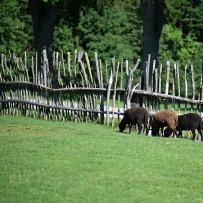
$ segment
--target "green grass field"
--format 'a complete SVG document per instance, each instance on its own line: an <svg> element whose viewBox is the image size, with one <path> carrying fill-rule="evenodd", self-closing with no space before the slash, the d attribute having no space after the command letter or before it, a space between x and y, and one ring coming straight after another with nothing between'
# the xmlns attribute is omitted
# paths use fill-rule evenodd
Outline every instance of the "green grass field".
<svg viewBox="0 0 203 203"><path fill-rule="evenodd" d="M140 135L133 131L132 134L128 134L126 129L124 133L118 133L118 128L114 128L104 125L100 125L93 123L83 123L48 121L40 120L23 117L0 116L0 203L7 203L81 203L160 203L203 203L203 142L195 141L184 139L162 138Z"/></svg>

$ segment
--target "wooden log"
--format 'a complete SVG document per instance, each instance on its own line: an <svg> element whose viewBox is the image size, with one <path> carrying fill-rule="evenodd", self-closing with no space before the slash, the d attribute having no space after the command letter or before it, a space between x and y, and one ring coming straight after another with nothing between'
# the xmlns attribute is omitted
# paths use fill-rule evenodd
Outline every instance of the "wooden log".
<svg viewBox="0 0 203 203"><path fill-rule="evenodd" d="M3 69L5 66L5 70L4 73L5 75L7 71L7 76L8 74L11 79L11 81L14 81L12 74L10 70L7 65L7 62L6 55L3 55L3 67L2 65Z"/></svg>
<svg viewBox="0 0 203 203"><path fill-rule="evenodd" d="M76 74L77 74L76 70L77 56L77 50L75 50L74 61L74 86L76 89L76 82L77 78Z"/></svg>
<svg viewBox="0 0 203 203"><path fill-rule="evenodd" d="M130 73L128 78L127 93L128 91L126 100L127 108L127 109L131 108L131 101L133 94L131 93L132 91L132 84L135 70L136 70L140 62L140 59L138 59L133 69L130 69L129 67Z"/></svg>
<svg viewBox="0 0 203 203"><path fill-rule="evenodd" d="M100 83L100 88L103 88L103 71L102 64L101 60L99 60L100 64L99 62L100 68L100 79L101 85ZM104 102L103 91L100 91L100 111L104 111ZM100 114L100 120L101 124L104 124L104 114L102 114L104 113Z"/></svg>
<svg viewBox="0 0 203 203"><path fill-rule="evenodd" d="M148 54L148 60L146 66L146 75L145 88L146 86L145 90L149 91L151 88L151 83L150 82L152 81L149 81L149 77L150 65L151 61L150 63L151 59L151 54Z"/></svg>
<svg viewBox="0 0 203 203"><path fill-rule="evenodd" d="M203 64L202 66L201 78L200 85L200 98L201 100L199 101L203 101ZM203 117L203 104L200 104L200 113L202 119Z"/></svg>
<svg viewBox="0 0 203 203"><path fill-rule="evenodd" d="M39 83L39 79L38 68L38 54L36 50L35 55L35 76L36 80L35 83Z"/></svg>
<svg viewBox="0 0 203 203"><path fill-rule="evenodd" d="M167 63L166 67L167 65L166 70L166 83L165 90L165 94L168 95L169 89L169 84L170 80L169 82L170 78L170 63L171 62L167 61ZM165 99L164 102L164 109L168 109L168 99Z"/></svg>
<svg viewBox="0 0 203 203"><path fill-rule="evenodd" d="M106 58L105 62L106 76L106 81L108 84L109 79L108 78L108 63Z"/></svg>
<svg viewBox="0 0 203 203"><path fill-rule="evenodd" d="M177 71L177 83L178 93L178 97L180 97L180 82L179 69L179 64L177 61L177 67L176 65ZM181 114L180 109L180 105L181 105L180 101L178 101L178 115L180 115Z"/></svg>
<svg viewBox="0 0 203 203"><path fill-rule="evenodd" d="M48 61L46 50L43 50L42 54L43 52L43 75L44 79L43 77L44 85L45 86L47 87L48 86L47 83L47 71L48 67L47 69Z"/></svg>
<svg viewBox="0 0 203 203"><path fill-rule="evenodd" d="M196 93L195 84L194 77L193 64L192 62L191 64L191 73L192 87L192 99L195 99Z"/></svg>
<svg viewBox="0 0 203 203"><path fill-rule="evenodd" d="M166 83L165 90L165 94L168 94L169 90L169 86L170 72L170 63L171 62L167 61L166 74Z"/></svg>
<svg viewBox="0 0 203 203"><path fill-rule="evenodd" d="M87 73L86 73L82 59L83 55L83 52L79 52L78 57L78 61L80 65L81 68L82 78L84 78L85 86L87 87L91 86L88 84L90 84L87 77Z"/></svg>
<svg viewBox="0 0 203 203"><path fill-rule="evenodd" d="M159 89L158 93L161 94L161 90L162 86L161 87L162 83L162 64L160 65L159 76ZM158 98L158 110L160 110L161 98Z"/></svg>
<svg viewBox="0 0 203 203"><path fill-rule="evenodd" d="M19 60L21 64L21 66L24 72L24 76L23 74L24 78L24 81L29 81L29 76L28 71L26 66L23 62L22 58L19 59Z"/></svg>
<svg viewBox="0 0 203 203"><path fill-rule="evenodd" d="M122 58L120 66L120 88L122 88L123 84L123 58ZM121 96L121 92L119 90L118 92L118 113L120 113L121 109L120 101L121 99L120 100ZM118 121L120 121L120 114L118 114Z"/></svg>
<svg viewBox="0 0 203 203"><path fill-rule="evenodd" d="M127 89L127 91L124 95L124 110L128 109L127 108L127 100L128 90L128 85L129 75L128 71L129 73L128 60L126 60L125 63L125 81L124 88Z"/></svg>
<svg viewBox="0 0 203 203"><path fill-rule="evenodd" d="M173 82L172 91L172 95L175 96L176 90L176 79L177 81L176 74L177 76L176 72L177 74L176 64L174 64L173 75ZM175 110L175 100L172 100L172 110L176 111Z"/></svg>
<svg viewBox="0 0 203 203"><path fill-rule="evenodd" d="M156 83L155 78L155 74L156 60L153 60L152 72L151 83L151 88L148 90L153 92L154 90L155 92L155 85ZM149 113L153 113L154 110L152 109L155 109L154 104L154 98L153 97L149 97L148 100L149 100L148 104L149 102Z"/></svg>
<svg viewBox="0 0 203 203"><path fill-rule="evenodd" d="M93 85L94 81L93 83L93 78L91 69L88 55L85 51L85 57L88 69L90 77L92 87Z"/></svg>
<svg viewBox="0 0 203 203"><path fill-rule="evenodd" d="M97 52L94 52L95 59L96 65L97 76L98 82L99 87L101 87L100 71L99 66L99 65Z"/></svg>
<svg viewBox="0 0 203 203"><path fill-rule="evenodd" d="M155 68L155 91L157 94L158 90L158 70L159 69ZM155 101L155 105L154 110L155 112L158 111L158 100L156 97Z"/></svg>
<svg viewBox="0 0 203 203"><path fill-rule="evenodd" d="M38 83L36 81L34 69L34 59L32 55L32 59L30 60L32 60L32 64L30 68L31 68L32 74L32 81L29 82L31 82Z"/></svg>
<svg viewBox="0 0 203 203"><path fill-rule="evenodd" d="M107 113L106 118L107 125L109 125L109 107L110 95L110 91L113 80L113 74L111 69L110 79L109 80L107 94L107 100L106 109Z"/></svg>
<svg viewBox="0 0 203 203"><path fill-rule="evenodd" d="M187 63L185 66L185 72L184 76L185 82L185 98L188 98L188 89L187 76ZM185 113L187 113L187 103L185 103Z"/></svg>
<svg viewBox="0 0 203 203"><path fill-rule="evenodd" d="M148 90L148 80L149 76L148 78L149 74L149 69L148 62L149 61L145 62L145 76L143 80L144 84L143 86L143 90L149 91ZM142 101L142 107L146 108L146 99L147 99L145 95L144 94ZM150 60L149 57L150 59L150 55L148 55L148 60Z"/></svg>
<svg viewBox="0 0 203 203"><path fill-rule="evenodd" d="M116 89L118 76L118 72L120 64L118 61L116 72L114 83L114 86L113 99L112 114L112 129L114 126L115 119L114 116L115 105L116 95Z"/></svg>
<svg viewBox="0 0 203 203"><path fill-rule="evenodd" d="M68 87L72 88L72 78L71 67L71 63L70 52L67 52L67 56L68 70Z"/></svg>

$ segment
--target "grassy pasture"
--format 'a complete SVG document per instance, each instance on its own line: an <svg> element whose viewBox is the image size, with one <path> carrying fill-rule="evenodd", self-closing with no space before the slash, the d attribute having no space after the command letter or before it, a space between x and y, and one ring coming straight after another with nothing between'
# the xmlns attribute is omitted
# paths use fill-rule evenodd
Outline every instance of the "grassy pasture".
<svg viewBox="0 0 203 203"><path fill-rule="evenodd" d="M113 203L117 202L122 203L155 203L159 202L166 203L203 203L203 142L195 141L184 139L161 138L142 135L138 135L134 130L129 136L126 129L124 133L119 133L117 127L112 129L111 127L104 125L98 125L94 123L80 123L68 122L46 121L23 117L0 116L0 203L40 203L42 202L53 203L57 202L62 203L84 203L88 202L97 203Z"/></svg>

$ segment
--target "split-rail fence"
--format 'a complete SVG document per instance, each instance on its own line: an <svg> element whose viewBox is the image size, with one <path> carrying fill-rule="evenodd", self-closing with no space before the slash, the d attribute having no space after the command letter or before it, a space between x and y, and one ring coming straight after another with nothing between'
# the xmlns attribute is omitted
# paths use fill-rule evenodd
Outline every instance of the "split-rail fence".
<svg viewBox="0 0 203 203"><path fill-rule="evenodd" d="M177 63L172 65L168 61L166 65L161 65L157 68L156 61L151 62L153 65L150 78L150 54L146 63L146 71L144 77L140 77L140 60L138 59L133 68L129 67L128 60L117 62L114 56L109 62L100 60L96 51L94 54L94 59L90 61L87 53L79 52L71 53L67 51L66 55L62 52L54 52L52 64L48 62L46 51L44 50L40 57L36 54L28 60L26 51L23 57L17 57L14 53L7 56L1 53L0 76L0 114L21 115L49 120L60 120L65 121L70 120L78 122L81 121L87 122L91 121L114 126L116 119L121 120L125 110L133 106L142 106L147 108L150 116L157 111L165 109L173 109L180 115L182 108L183 113L195 111L203 116L203 99L202 72L199 81L200 87L195 87L193 68L193 64L190 64L191 81L187 79L188 65L185 66L185 75L179 75L179 67ZM192 96L188 99L188 83L191 82ZM181 96L181 88L184 88L185 95ZM181 76L184 84L180 82Z"/></svg>

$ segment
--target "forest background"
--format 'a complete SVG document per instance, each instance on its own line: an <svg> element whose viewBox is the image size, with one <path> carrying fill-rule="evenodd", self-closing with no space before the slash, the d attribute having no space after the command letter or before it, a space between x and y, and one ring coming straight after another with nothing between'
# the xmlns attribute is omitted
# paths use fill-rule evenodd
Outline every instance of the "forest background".
<svg viewBox="0 0 203 203"><path fill-rule="evenodd" d="M59 4L57 19L54 29L53 50L60 52L62 49L64 53L71 52L73 55L75 50L87 52L90 58L94 58L94 52L98 53L100 59L110 61L113 56L118 61L128 60L130 67L133 67L137 59L141 59L142 54L143 30L143 21L140 3L138 0L118 0L114 1L108 0L98 0L91 4L87 3L90 1L83 1L82 4L74 0L69 3L70 8L68 12L66 7L65 1ZM203 0L165 0L164 19L164 24L159 44L158 60L157 67L162 63L164 68L169 60L171 64L178 63L180 67L180 75L183 77L186 63L189 67L193 62L196 86L199 86L203 60L203 24ZM0 8L0 54L5 54L14 53L18 56L23 56L26 50L28 56L33 56L35 53L35 43L32 18L28 6L28 0L2 0ZM180 91L183 93L184 89Z"/></svg>

